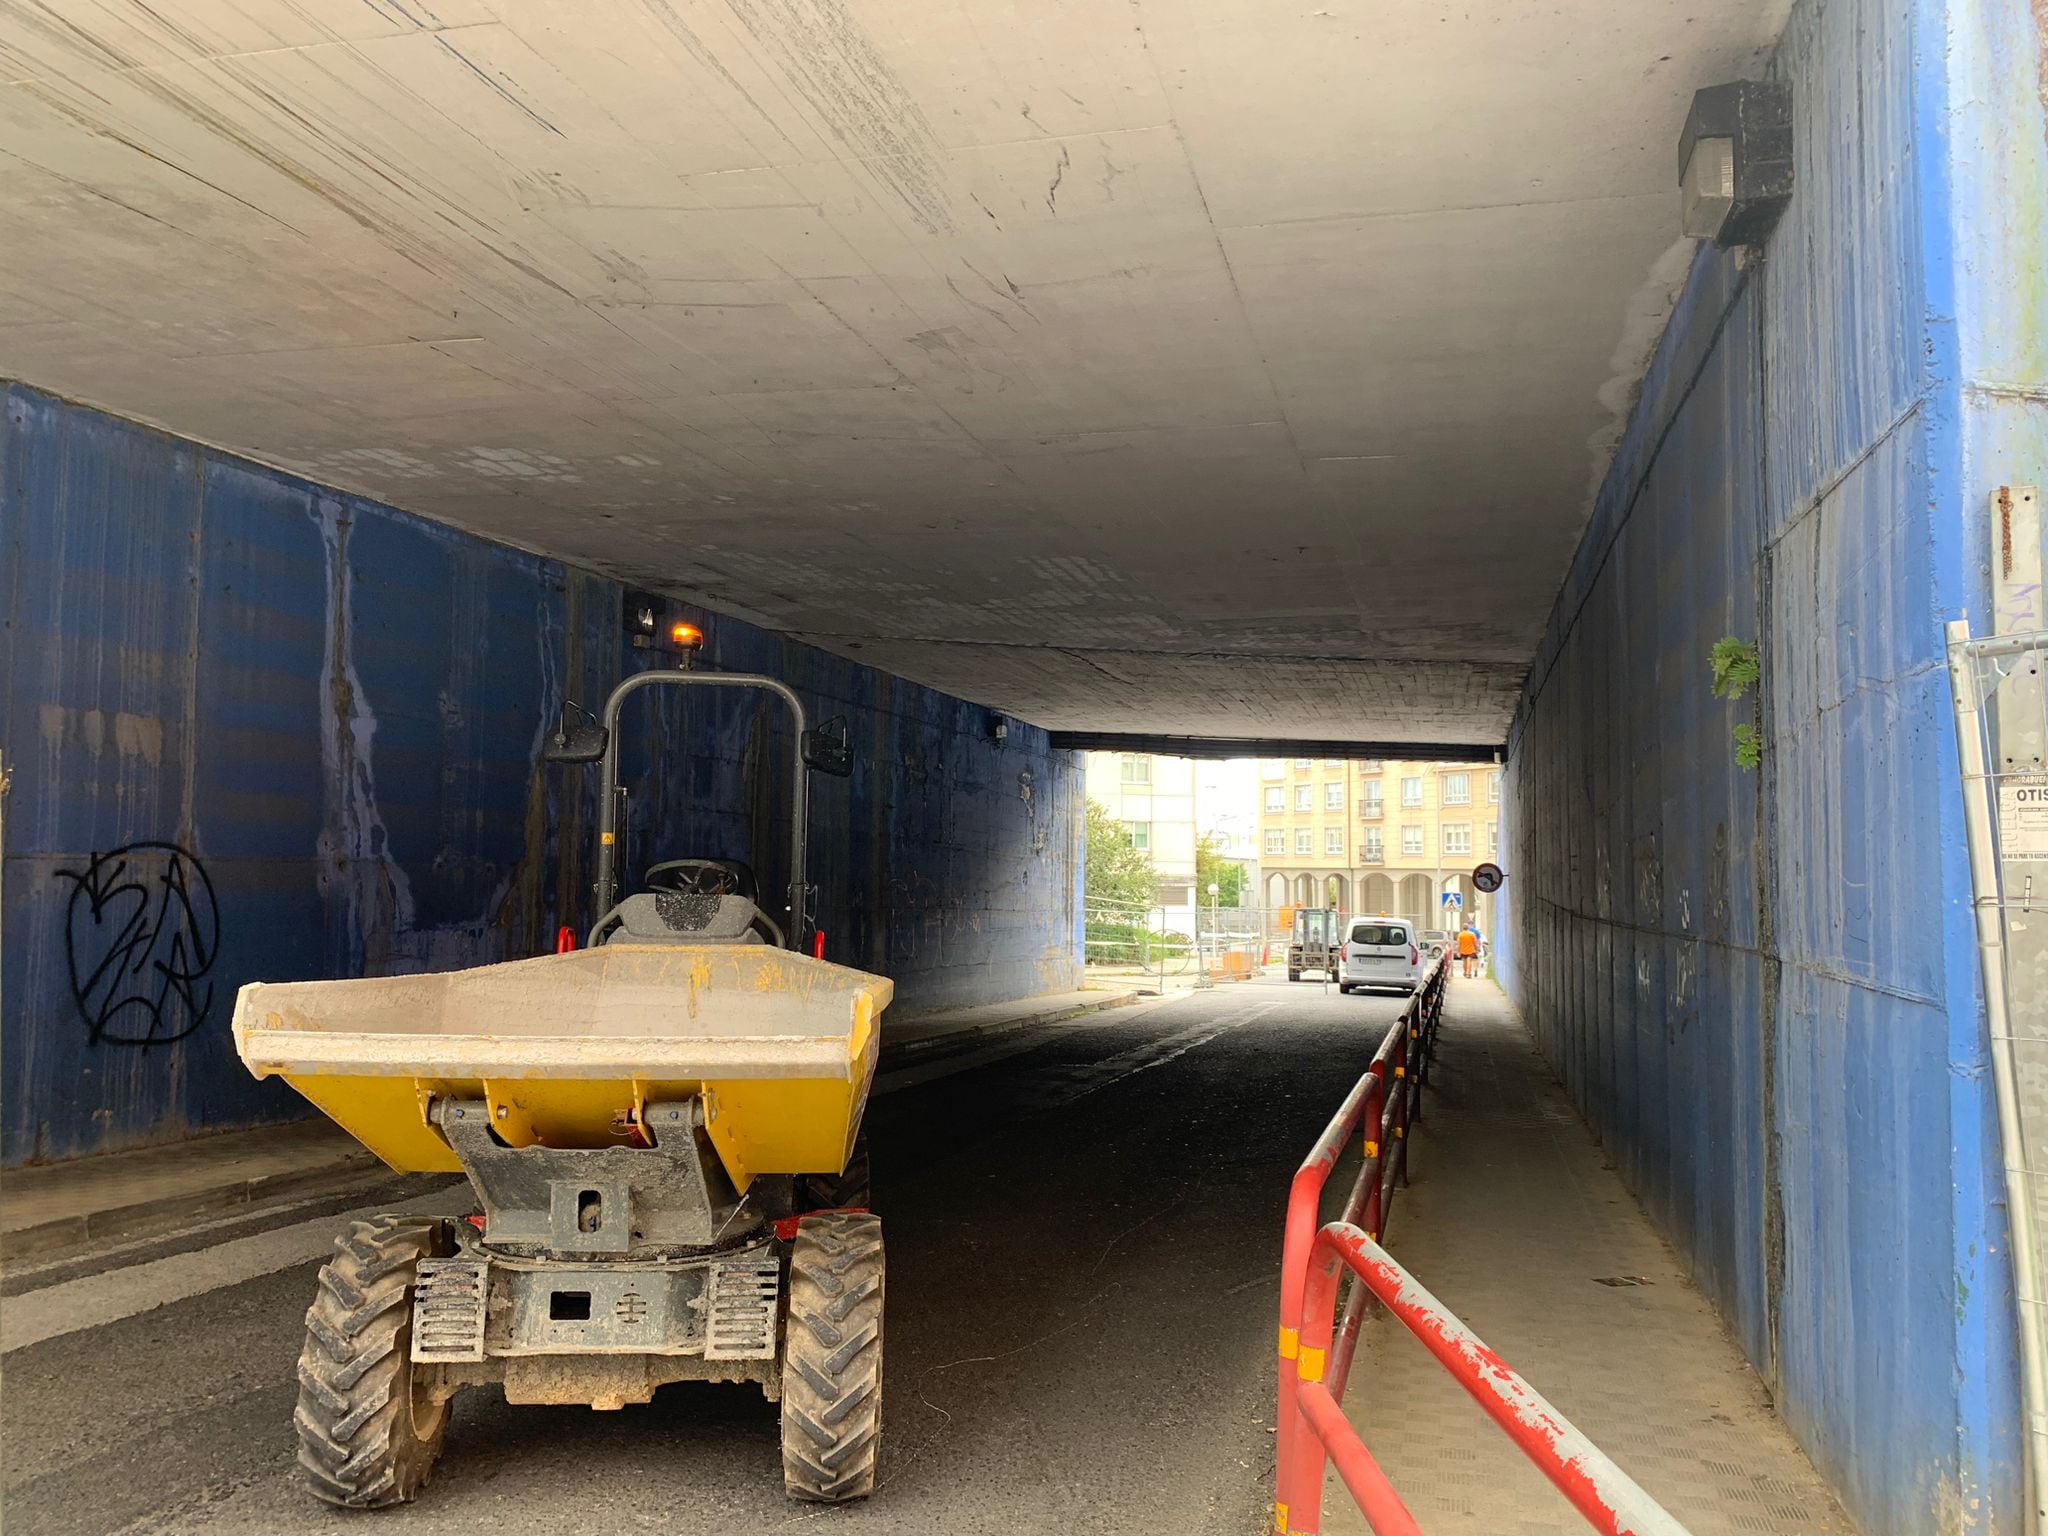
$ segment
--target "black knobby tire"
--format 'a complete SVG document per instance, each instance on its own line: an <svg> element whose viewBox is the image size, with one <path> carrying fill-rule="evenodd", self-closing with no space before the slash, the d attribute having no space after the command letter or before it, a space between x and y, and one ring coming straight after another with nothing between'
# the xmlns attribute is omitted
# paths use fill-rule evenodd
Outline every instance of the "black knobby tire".
<svg viewBox="0 0 2048 1536"><path fill-rule="evenodd" d="M1352 992L1353 988L1352 984L1339 982L1338 989L1341 995L1348 995Z"/></svg>
<svg viewBox="0 0 2048 1536"><path fill-rule="evenodd" d="M857 1134L853 1150L845 1170L838 1174L813 1174L803 1176L798 1184L805 1211L844 1210L868 1211L872 1206L872 1172L866 1133Z"/></svg>
<svg viewBox="0 0 2048 1536"><path fill-rule="evenodd" d="M1287 980L1290 982L1299 982L1302 978L1300 969L1290 968L1287 973Z"/></svg>
<svg viewBox="0 0 2048 1536"><path fill-rule="evenodd" d="M300 1393L294 1418L300 1441L299 1462L312 1492L323 1501L351 1508L377 1508L412 1500L424 1484L440 1450L448 1414L448 1400L419 1393L409 1349L418 1260L451 1254L454 1245L445 1223L427 1218L381 1216L355 1222L337 1241L337 1253L319 1272L317 1297L306 1318L306 1337L298 1367Z"/></svg>
<svg viewBox="0 0 2048 1536"><path fill-rule="evenodd" d="M866 1496L874 1489L881 1423L884 1261L881 1221L868 1213L824 1212L801 1219L791 1254L781 1400L782 1449L786 1491L796 1499L836 1503Z"/></svg>

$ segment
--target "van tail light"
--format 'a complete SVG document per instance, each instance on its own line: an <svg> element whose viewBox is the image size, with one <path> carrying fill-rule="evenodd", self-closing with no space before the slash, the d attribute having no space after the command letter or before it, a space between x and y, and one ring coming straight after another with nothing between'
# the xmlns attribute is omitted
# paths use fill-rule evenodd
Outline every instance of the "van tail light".
<svg viewBox="0 0 2048 1536"><path fill-rule="evenodd" d="M1417 946L1412 941L1409 947L1410 957L1410 964L1415 965L1419 964L1420 958L1420 952Z"/></svg>

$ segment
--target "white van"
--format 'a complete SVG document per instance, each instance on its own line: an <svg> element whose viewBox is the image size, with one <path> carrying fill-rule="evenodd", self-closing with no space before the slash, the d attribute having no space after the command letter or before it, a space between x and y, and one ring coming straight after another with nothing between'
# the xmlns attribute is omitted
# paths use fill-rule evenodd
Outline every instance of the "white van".
<svg viewBox="0 0 2048 1536"><path fill-rule="evenodd" d="M1344 946L1339 977L1340 993L1371 987L1398 988L1412 994L1419 989L1423 976L1421 951L1412 926L1405 920L1385 917L1353 920Z"/></svg>

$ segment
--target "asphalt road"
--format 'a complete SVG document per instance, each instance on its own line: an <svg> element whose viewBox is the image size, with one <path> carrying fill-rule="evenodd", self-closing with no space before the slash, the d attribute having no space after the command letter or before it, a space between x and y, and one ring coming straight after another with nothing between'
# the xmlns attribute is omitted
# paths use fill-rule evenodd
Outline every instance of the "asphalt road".
<svg viewBox="0 0 2048 1536"><path fill-rule="evenodd" d="M277 1257L319 1251L339 1211L318 1205L172 1238L8 1282L0 1309L24 1344L0 1360L0 1513L8 1536L206 1532L569 1533L829 1530L976 1533L1172 1532L1244 1536L1265 1527L1273 1451L1272 1360L1280 1222L1289 1173L1400 1008L1398 997L1351 998L1314 984L1264 980L885 1060L868 1120L889 1257L882 1486L863 1505L826 1509L788 1503L781 1492L775 1411L752 1386L683 1384L623 1412L507 1406L493 1389L461 1395L432 1486L400 1512L350 1516L313 1503L294 1478L294 1369L315 1263ZM456 1208L462 1187L416 1180L386 1195Z"/></svg>

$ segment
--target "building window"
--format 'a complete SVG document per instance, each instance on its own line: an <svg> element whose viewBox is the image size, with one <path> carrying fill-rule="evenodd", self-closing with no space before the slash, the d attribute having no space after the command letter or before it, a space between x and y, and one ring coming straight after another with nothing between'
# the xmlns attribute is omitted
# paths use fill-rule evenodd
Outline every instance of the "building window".
<svg viewBox="0 0 2048 1536"><path fill-rule="evenodd" d="M1383 831L1380 827L1370 827L1364 830L1364 842L1363 857L1368 862L1381 862L1384 858Z"/></svg>
<svg viewBox="0 0 2048 1536"><path fill-rule="evenodd" d="M1342 857L1344 849L1342 828L1326 828L1325 833L1325 854L1331 856Z"/></svg>
<svg viewBox="0 0 2048 1536"><path fill-rule="evenodd" d="M1326 759L1323 760L1326 767L1341 768L1344 764L1344 759Z"/></svg>
<svg viewBox="0 0 2048 1536"><path fill-rule="evenodd" d="M1312 768L1312 760L1304 759L1293 760L1293 766L1296 773L1307 773Z"/></svg>
<svg viewBox="0 0 2048 1536"><path fill-rule="evenodd" d="M1268 830L1265 836L1265 852L1270 855L1282 855L1285 850L1285 841L1284 832L1278 829Z"/></svg>
<svg viewBox="0 0 2048 1536"><path fill-rule="evenodd" d="M1365 774L1376 774L1382 772L1384 765L1383 760L1369 759L1360 761L1360 771Z"/></svg>
<svg viewBox="0 0 2048 1536"><path fill-rule="evenodd" d="M1305 784L1295 785L1294 796L1294 809L1298 812L1306 812L1312 809L1312 786Z"/></svg>
<svg viewBox="0 0 2048 1536"><path fill-rule="evenodd" d="M1120 770L1120 781L1125 784L1149 784L1151 780L1151 763L1149 758L1126 756L1121 759Z"/></svg>
<svg viewBox="0 0 2048 1536"><path fill-rule="evenodd" d="M1499 854L1499 827L1497 822L1489 822L1487 826L1488 844L1488 851L1492 854Z"/></svg>
<svg viewBox="0 0 2048 1536"><path fill-rule="evenodd" d="M1340 781L1332 781L1324 785L1324 806L1326 810L1341 811L1344 807L1344 784Z"/></svg>
<svg viewBox="0 0 2048 1536"><path fill-rule="evenodd" d="M1406 776L1401 779L1400 802L1403 807L1420 807L1423 803L1423 782L1421 776Z"/></svg>
<svg viewBox="0 0 2048 1536"><path fill-rule="evenodd" d="M1296 829L1295 838L1295 851L1297 855L1306 856L1311 855L1313 850L1312 831L1307 828Z"/></svg>
<svg viewBox="0 0 2048 1536"><path fill-rule="evenodd" d="M1266 787L1264 793L1264 808L1267 813L1283 813L1285 809L1285 792L1283 787L1275 785Z"/></svg>
<svg viewBox="0 0 2048 1536"><path fill-rule="evenodd" d="M1442 781L1442 804L1447 805L1470 805L1471 793L1469 772L1444 774Z"/></svg>
<svg viewBox="0 0 2048 1536"><path fill-rule="evenodd" d="M1286 770L1285 760L1261 760L1261 778L1268 781L1284 779Z"/></svg>
<svg viewBox="0 0 2048 1536"><path fill-rule="evenodd" d="M1363 785L1362 815L1369 818L1377 818L1383 814L1383 784L1377 781L1371 781Z"/></svg>
<svg viewBox="0 0 2048 1536"><path fill-rule="evenodd" d="M1135 848L1142 851L1149 851L1150 847L1151 823L1144 821L1134 821L1126 824L1131 844Z"/></svg>
<svg viewBox="0 0 2048 1536"><path fill-rule="evenodd" d="M1423 851L1423 829L1419 826L1403 826L1401 836L1401 850L1403 855L1412 857L1421 855Z"/></svg>
<svg viewBox="0 0 2048 1536"><path fill-rule="evenodd" d="M1472 828L1470 823L1445 823L1442 828L1442 841L1443 851L1446 855L1459 854L1470 854L1472 850Z"/></svg>
<svg viewBox="0 0 2048 1536"><path fill-rule="evenodd" d="M1487 797L1489 803L1498 803L1500 798L1500 774L1497 770L1487 775Z"/></svg>

